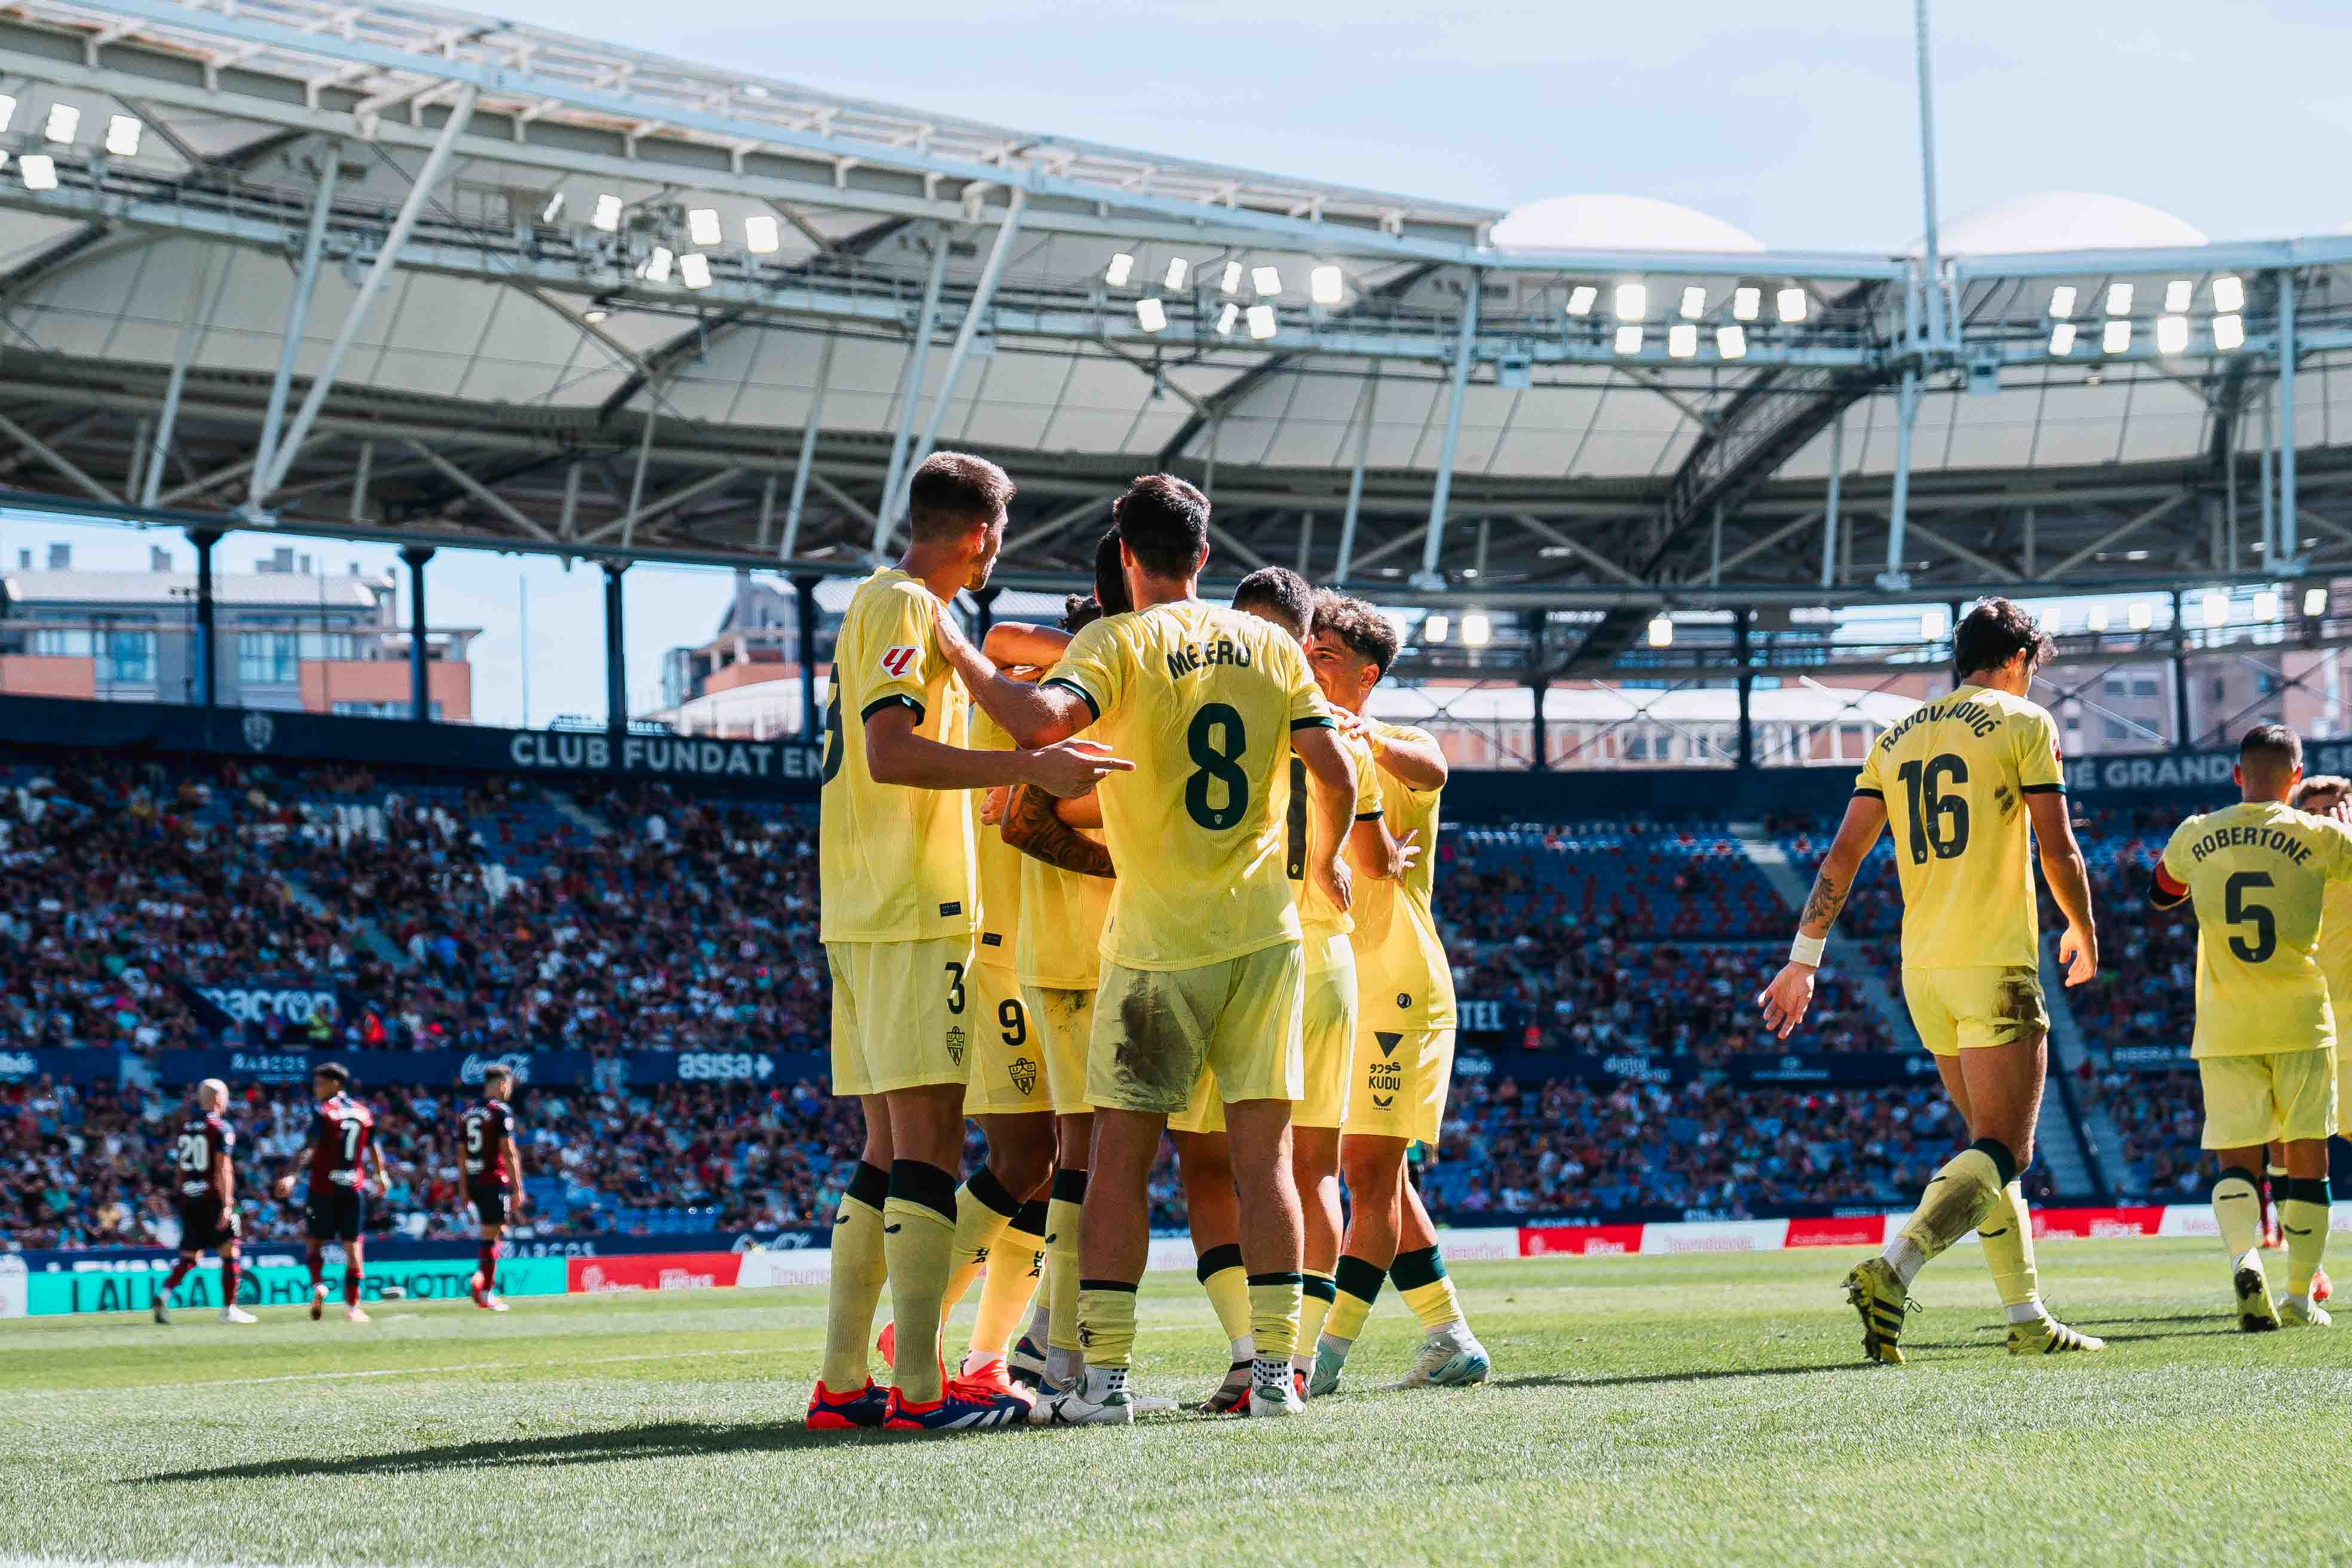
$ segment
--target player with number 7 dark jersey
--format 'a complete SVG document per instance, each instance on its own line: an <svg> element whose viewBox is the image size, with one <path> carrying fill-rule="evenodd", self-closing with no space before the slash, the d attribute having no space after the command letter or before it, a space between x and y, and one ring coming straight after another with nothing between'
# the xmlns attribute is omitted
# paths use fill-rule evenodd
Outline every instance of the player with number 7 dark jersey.
<svg viewBox="0 0 2352 1568"><path fill-rule="evenodd" d="M483 1071L483 1099L468 1106L458 1118L459 1158L466 1198L475 1211L480 1230L478 1268L469 1284L473 1300L482 1310L502 1312L509 1309L495 1294L495 1267L500 1240L509 1219L519 1217L524 1202L520 1155L510 1102L515 1075L508 1067L493 1064Z"/></svg>
<svg viewBox="0 0 2352 1568"><path fill-rule="evenodd" d="M373 1111L348 1094L349 1072L341 1065L330 1062L314 1068L311 1084L317 1102L304 1148L296 1160L297 1170L307 1167L310 1181L304 1211L308 1238L307 1261L310 1280L310 1319L321 1318L326 1296L323 1252L327 1242L341 1242L346 1252L344 1295L347 1320L356 1323L370 1321L359 1301L364 1265L363 1236L369 1166L373 1163L374 1189L380 1196L391 1184L376 1138ZM275 1184L278 1197L289 1197L298 1176L290 1171Z"/></svg>

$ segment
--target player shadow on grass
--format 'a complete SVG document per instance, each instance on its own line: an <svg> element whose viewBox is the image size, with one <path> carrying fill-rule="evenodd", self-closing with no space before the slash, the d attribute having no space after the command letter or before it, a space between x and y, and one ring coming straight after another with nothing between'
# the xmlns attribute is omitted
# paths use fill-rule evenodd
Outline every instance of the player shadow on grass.
<svg viewBox="0 0 2352 1568"><path fill-rule="evenodd" d="M677 1422L508 1440L487 1440L394 1452L324 1458L293 1458L123 1478L118 1484L194 1483L235 1479L387 1475L528 1466L582 1465L741 1452L781 1452L858 1442L861 1435L811 1431L794 1421L776 1424Z"/></svg>
<svg viewBox="0 0 2352 1568"><path fill-rule="evenodd" d="M1595 1376L1570 1373L1528 1374L1492 1380L1491 1386L1498 1388L1583 1387L1588 1388L1676 1384L1735 1378L1810 1374L1859 1370L1868 1364L1855 1359L1832 1363L1705 1369L1680 1372Z"/></svg>

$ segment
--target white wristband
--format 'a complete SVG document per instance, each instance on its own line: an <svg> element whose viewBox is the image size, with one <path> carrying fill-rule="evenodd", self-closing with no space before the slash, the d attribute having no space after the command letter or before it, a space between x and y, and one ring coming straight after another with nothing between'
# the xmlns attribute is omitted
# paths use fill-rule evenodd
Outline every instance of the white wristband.
<svg viewBox="0 0 2352 1568"><path fill-rule="evenodd" d="M1826 945L1826 938L1809 937L1801 932L1794 937L1790 952L1790 961L1817 968L1821 966Z"/></svg>

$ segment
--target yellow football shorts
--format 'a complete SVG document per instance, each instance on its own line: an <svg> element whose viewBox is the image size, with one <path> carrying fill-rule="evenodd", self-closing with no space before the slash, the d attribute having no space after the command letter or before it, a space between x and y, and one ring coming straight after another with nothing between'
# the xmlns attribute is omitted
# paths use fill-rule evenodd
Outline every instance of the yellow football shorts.
<svg viewBox="0 0 2352 1568"><path fill-rule="evenodd" d="M1293 1106L1293 1126L1339 1129L1343 1125L1348 1107L1358 1005L1357 978L1352 944L1345 933L1307 938L1301 1026L1304 1096ZM1181 1132L1222 1132L1224 1129L1223 1098L1213 1073L1202 1073L1185 1109L1170 1118L1170 1130Z"/></svg>
<svg viewBox="0 0 2352 1568"><path fill-rule="evenodd" d="M1020 991L1030 1025L1043 1054L1050 1108L1055 1115L1081 1115L1092 1110L1086 1098L1087 1063L1097 995L1094 989L1049 988L1024 984Z"/></svg>
<svg viewBox="0 0 2352 1568"><path fill-rule="evenodd" d="M1936 1056L1951 1056L1966 1049L2006 1045L2048 1032L2049 1019L2036 968L2021 966L1992 966L1930 969L1906 966L1901 972L1905 1000L1923 1044Z"/></svg>
<svg viewBox="0 0 2352 1568"><path fill-rule="evenodd" d="M825 943L833 986L831 1062L835 1094L865 1095L929 1085L967 1083L973 1016L969 984L974 938L966 934L922 941Z"/></svg>
<svg viewBox="0 0 2352 1568"><path fill-rule="evenodd" d="M1304 1082L1301 1016L1304 978L1301 945L1288 940L1239 957L1184 970L1134 970L1107 960L1102 966L1087 1060L1087 1100L1093 1106L1172 1116L1185 1110L1204 1073L1213 1074L1223 1101L1301 1098Z"/></svg>
<svg viewBox="0 0 2352 1568"><path fill-rule="evenodd" d="M1356 1035L1343 1132L1349 1136L1385 1137L1437 1145L1450 1081L1455 1046L1455 1029L1451 1027L1401 1032L1363 1030Z"/></svg>
<svg viewBox="0 0 2352 1568"><path fill-rule="evenodd" d="M1012 968L982 962L966 977L968 1026L972 1037L964 1110L967 1116L1045 1113L1051 1110L1051 1096L1043 1045Z"/></svg>
<svg viewBox="0 0 2352 1568"><path fill-rule="evenodd" d="M2206 1114L2201 1144L2206 1149L2250 1148L2273 1141L2326 1140L2336 1128L2337 1091L2336 1049L2325 1047L2297 1051L2210 1057L2198 1059Z"/></svg>

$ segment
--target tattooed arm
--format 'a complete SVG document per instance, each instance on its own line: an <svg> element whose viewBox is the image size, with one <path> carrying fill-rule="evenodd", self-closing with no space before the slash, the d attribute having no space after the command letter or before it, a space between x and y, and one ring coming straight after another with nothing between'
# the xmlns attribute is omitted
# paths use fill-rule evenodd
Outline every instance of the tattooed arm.
<svg viewBox="0 0 2352 1568"><path fill-rule="evenodd" d="M1852 797L1836 837L1823 860L1800 917L1800 938L1825 939L1851 891L1856 873L1887 823L1885 799L1874 794L1861 793ZM1817 965L1790 959L1759 996L1766 1026L1780 1039L1787 1039L1801 1021L1811 1001Z"/></svg>
<svg viewBox="0 0 2352 1568"><path fill-rule="evenodd" d="M1024 784L1014 788L1005 806L1001 832L1006 844L1058 868L1089 876L1114 878L1117 872L1106 847L1065 823L1055 810L1056 799L1043 790Z"/></svg>

